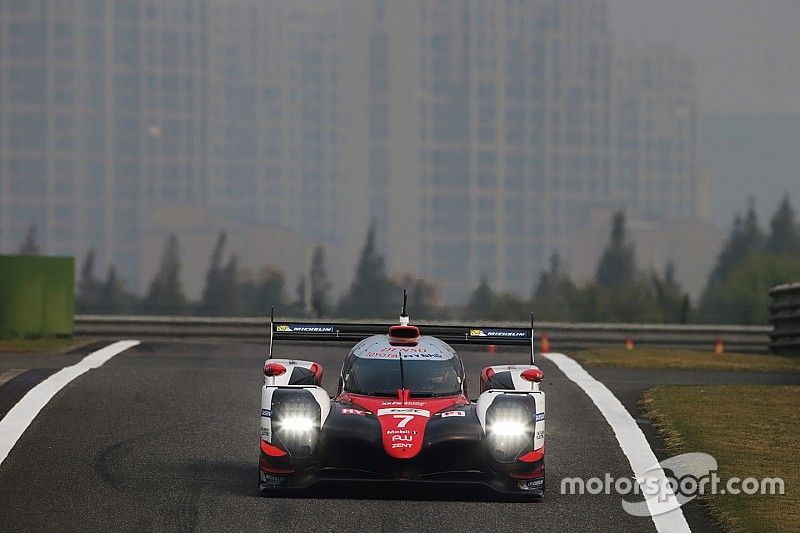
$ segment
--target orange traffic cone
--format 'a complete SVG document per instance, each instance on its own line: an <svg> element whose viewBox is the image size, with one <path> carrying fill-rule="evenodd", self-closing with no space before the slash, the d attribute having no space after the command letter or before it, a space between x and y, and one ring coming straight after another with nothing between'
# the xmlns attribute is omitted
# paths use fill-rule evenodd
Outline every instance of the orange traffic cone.
<svg viewBox="0 0 800 533"><path fill-rule="evenodd" d="M496 345L493 345L491 344L487 346L487 351L491 353L495 353L496 351Z"/></svg>
<svg viewBox="0 0 800 533"><path fill-rule="evenodd" d="M723 354L724 352L724 345L723 341L721 337L718 337L716 341L715 348L715 354Z"/></svg>
<svg viewBox="0 0 800 533"><path fill-rule="evenodd" d="M626 338L625 345L625 349L631 352L634 348L634 341L631 335Z"/></svg>
<svg viewBox="0 0 800 533"><path fill-rule="evenodd" d="M550 347L549 336L547 332L542 332L541 337L540 345L540 349L541 353L550 353Z"/></svg>

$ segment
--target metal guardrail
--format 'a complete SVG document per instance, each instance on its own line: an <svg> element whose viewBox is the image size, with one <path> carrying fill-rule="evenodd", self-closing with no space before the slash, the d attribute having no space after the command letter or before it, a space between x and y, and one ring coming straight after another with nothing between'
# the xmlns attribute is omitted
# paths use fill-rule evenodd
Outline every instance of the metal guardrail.
<svg viewBox="0 0 800 533"><path fill-rule="evenodd" d="M774 329L771 335L770 349L773 353L785 355L800 355L800 283L794 283L773 288L770 292L772 303L770 310L772 324Z"/></svg>
<svg viewBox="0 0 800 533"><path fill-rule="evenodd" d="M585 324L538 322L534 324L534 339L540 343L543 332L547 334L551 349L557 351L596 347L623 347L629 336L636 346L664 348L681 348L713 352L719 339L724 343L725 352L764 353L768 350L772 328L767 326L682 325L610 324ZM82 337L108 338L133 337L146 340L184 339L267 343L269 338L269 319L265 317L237 318L128 316L77 316L75 320L75 334ZM498 328L530 328L530 323L518 322L499 322L491 325ZM285 319L281 316L281 322L328 323L324 321L304 319ZM373 319L349 321L354 323L371 324L385 322ZM436 326L464 326L457 322L439 322Z"/></svg>

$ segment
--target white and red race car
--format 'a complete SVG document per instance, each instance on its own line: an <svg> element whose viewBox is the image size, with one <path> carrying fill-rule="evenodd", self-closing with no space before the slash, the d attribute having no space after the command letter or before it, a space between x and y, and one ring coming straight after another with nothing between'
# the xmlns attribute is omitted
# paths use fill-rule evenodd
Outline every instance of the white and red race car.
<svg viewBox="0 0 800 533"><path fill-rule="evenodd" d="M502 493L534 499L543 497L545 486L544 444L545 436L545 395L538 387L544 373L533 364L533 337L531 329L473 327L412 326L403 314L399 325L383 326L357 324L271 323L270 358L265 362L262 392L259 488L262 494L274 494L290 489L302 489L323 480L395 480L407 482L480 483ZM273 340L359 341L344 358L337 393L332 399L321 385L323 369L317 362L272 358ZM483 368L480 378L480 394L477 401L469 401L463 363L449 343L531 346L531 365L499 365Z"/></svg>

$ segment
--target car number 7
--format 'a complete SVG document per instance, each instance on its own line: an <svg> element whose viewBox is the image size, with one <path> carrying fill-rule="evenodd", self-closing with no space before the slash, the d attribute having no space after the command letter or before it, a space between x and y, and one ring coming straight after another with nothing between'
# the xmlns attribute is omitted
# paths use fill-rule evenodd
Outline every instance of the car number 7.
<svg viewBox="0 0 800 533"><path fill-rule="evenodd" d="M403 419L398 423L397 427L400 428L404 428L414 417L414 415L394 415L395 420L396 419Z"/></svg>

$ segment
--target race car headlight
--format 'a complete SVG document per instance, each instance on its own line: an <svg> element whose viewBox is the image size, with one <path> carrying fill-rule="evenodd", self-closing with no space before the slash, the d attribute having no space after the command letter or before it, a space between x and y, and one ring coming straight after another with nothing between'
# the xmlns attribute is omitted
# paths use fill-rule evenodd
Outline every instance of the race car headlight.
<svg viewBox="0 0 800 533"><path fill-rule="evenodd" d="M313 419L309 417L297 416L291 416L286 418L281 418L280 425L281 429L289 432L300 433L310 431L316 426Z"/></svg>
<svg viewBox="0 0 800 533"><path fill-rule="evenodd" d="M533 427L531 423L532 414L535 410L528 406L526 399L506 395L496 398L486 412L486 431L488 450L494 460L503 463L511 463L515 461L517 456L533 443L532 431Z"/></svg>
<svg viewBox="0 0 800 533"><path fill-rule="evenodd" d="M496 420L489 428L489 432L494 435L511 437L524 435L527 429L526 424L522 421L510 419L502 419L500 420Z"/></svg>

